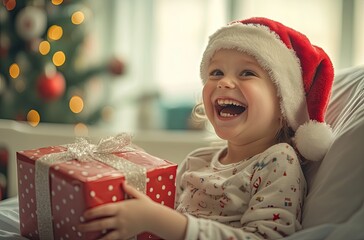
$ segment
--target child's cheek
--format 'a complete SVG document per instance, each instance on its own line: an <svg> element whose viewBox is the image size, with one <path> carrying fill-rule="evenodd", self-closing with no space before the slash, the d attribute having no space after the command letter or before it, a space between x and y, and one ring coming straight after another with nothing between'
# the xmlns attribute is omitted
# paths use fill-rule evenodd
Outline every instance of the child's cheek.
<svg viewBox="0 0 364 240"><path fill-rule="evenodd" d="M212 95L212 88L211 84L205 84L202 92L203 98L203 103L205 111L205 113L209 119L213 116L214 108L213 110Z"/></svg>

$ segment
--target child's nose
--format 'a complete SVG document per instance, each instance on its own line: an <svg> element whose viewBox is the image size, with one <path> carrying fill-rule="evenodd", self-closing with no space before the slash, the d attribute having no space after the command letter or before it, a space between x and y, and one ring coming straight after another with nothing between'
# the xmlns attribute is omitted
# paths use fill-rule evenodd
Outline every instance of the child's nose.
<svg viewBox="0 0 364 240"><path fill-rule="evenodd" d="M222 77L224 78L220 79L217 85L217 88L234 88L235 86L235 84L233 80L229 77Z"/></svg>

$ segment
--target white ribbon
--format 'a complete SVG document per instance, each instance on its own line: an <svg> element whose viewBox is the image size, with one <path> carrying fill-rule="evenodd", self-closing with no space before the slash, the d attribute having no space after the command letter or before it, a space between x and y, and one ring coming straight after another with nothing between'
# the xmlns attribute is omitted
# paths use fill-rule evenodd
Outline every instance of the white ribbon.
<svg viewBox="0 0 364 240"><path fill-rule="evenodd" d="M92 144L83 138L78 138L75 143L66 145L67 151L45 155L36 161L35 166L35 184L37 211L38 231L40 239L53 240L53 224L51 210L51 202L49 182L49 169L51 165L71 160L77 160L83 162L96 160L106 164L122 172L129 184L145 194L146 189L146 170L145 168L117 156L112 153L135 151L135 149L131 147L131 135L124 133L114 137L102 138L97 145Z"/></svg>

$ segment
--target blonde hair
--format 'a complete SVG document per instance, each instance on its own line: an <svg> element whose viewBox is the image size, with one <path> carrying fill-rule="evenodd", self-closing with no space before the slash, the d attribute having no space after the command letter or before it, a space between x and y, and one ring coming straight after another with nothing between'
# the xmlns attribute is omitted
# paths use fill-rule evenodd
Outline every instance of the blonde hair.
<svg viewBox="0 0 364 240"><path fill-rule="evenodd" d="M207 118L205 114L205 111L202 100L200 102L195 105L192 110L191 116L193 120L200 123L200 122L204 122L208 119Z"/></svg>
<svg viewBox="0 0 364 240"><path fill-rule="evenodd" d="M282 119L281 126L280 130L277 133L275 138L276 138L277 143L287 143L292 146L294 146L293 138L295 134L295 133L292 128L288 126L288 124L286 120Z"/></svg>

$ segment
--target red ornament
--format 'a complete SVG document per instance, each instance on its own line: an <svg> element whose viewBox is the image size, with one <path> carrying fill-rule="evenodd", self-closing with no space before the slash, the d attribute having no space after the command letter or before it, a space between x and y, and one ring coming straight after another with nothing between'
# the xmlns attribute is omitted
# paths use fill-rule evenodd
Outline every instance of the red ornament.
<svg viewBox="0 0 364 240"><path fill-rule="evenodd" d="M125 66L122 60L121 60L117 58L112 58L109 63L108 66L108 68L109 72L115 75L122 75L125 71Z"/></svg>
<svg viewBox="0 0 364 240"><path fill-rule="evenodd" d="M37 88L38 94L43 100L48 101L52 101L56 100L62 96L64 94L66 85L65 79L63 75L59 72L54 72L56 73L48 74L42 74L39 78L37 82Z"/></svg>

